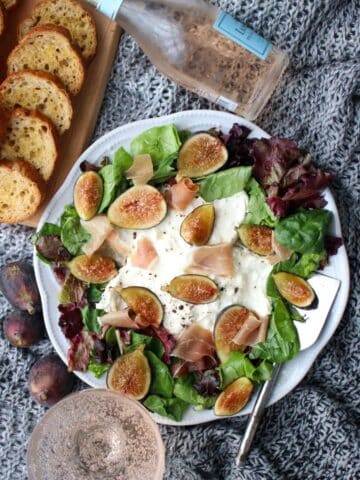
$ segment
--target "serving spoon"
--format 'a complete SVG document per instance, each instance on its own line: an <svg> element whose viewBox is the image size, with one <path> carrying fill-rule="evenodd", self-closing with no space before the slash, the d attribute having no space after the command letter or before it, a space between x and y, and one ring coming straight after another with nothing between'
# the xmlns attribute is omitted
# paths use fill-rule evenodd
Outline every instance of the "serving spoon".
<svg viewBox="0 0 360 480"><path fill-rule="evenodd" d="M318 301L317 307L313 310L297 309L304 319L304 322L295 322L299 338L300 346L300 351L305 350L315 343L318 338L325 323L340 286L340 280L318 273L311 277L308 281L317 295ZM243 436L239 451L236 460L236 465L240 465L244 463L250 451L255 434L260 423L266 406L282 365L281 363L274 363L273 367L272 377L263 384L259 390Z"/></svg>

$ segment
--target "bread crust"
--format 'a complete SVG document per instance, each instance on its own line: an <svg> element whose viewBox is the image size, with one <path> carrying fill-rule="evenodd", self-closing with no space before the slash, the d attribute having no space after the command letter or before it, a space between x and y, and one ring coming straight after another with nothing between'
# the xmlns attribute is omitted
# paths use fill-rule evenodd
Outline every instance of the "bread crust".
<svg viewBox="0 0 360 480"><path fill-rule="evenodd" d="M46 193L46 186L44 181L38 172L27 162L20 159L10 161L0 160L0 170L8 171L9 177L13 171L17 171L20 175L32 183L34 199L26 213L22 215L14 215L10 208L8 210L5 214L0 211L0 222L5 223L16 223L25 220L33 215L41 204L45 197Z"/></svg>
<svg viewBox="0 0 360 480"><path fill-rule="evenodd" d="M88 55L84 55L81 50L80 45L77 44L76 40L72 36L70 31L70 37L72 37L73 44L76 44L86 65L88 65L94 57L96 55L98 42L95 22L92 16L89 11L85 7L75 0L67 0L67 2L73 5L77 9L81 9L86 17L94 36L95 44L92 51ZM17 30L18 42L24 36L23 31L27 32L31 29L39 25L40 26L48 24L49 23L39 24L36 17L40 16L39 12L44 5L54 3L55 0L40 0L34 7L32 11L32 16L22 21L18 26Z"/></svg>
<svg viewBox="0 0 360 480"><path fill-rule="evenodd" d="M14 9L18 6L18 0L13 0L9 2L4 0L2 0L2 2L4 5L5 10L10 11Z"/></svg>
<svg viewBox="0 0 360 480"><path fill-rule="evenodd" d="M67 29L63 27L49 24L44 24L31 28L22 38L18 44L10 53L7 59L7 74L11 76L11 65L18 52L26 45L29 40L38 36L38 34L50 34L55 33L63 38L61 39L68 44L68 48L76 58L78 63L80 78L79 84L76 91L71 92L57 76L50 74L55 78L60 81L62 88L66 88L67 92L73 95L77 95L82 87L85 79L85 63L80 50L72 41L71 35ZM39 72L50 73L39 70Z"/></svg>
<svg viewBox="0 0 360 480"><path fill-rule="evenodd" d="M4 33L6 24L6 13L5 8L1 0L0 1L0 36Z"/></svg>

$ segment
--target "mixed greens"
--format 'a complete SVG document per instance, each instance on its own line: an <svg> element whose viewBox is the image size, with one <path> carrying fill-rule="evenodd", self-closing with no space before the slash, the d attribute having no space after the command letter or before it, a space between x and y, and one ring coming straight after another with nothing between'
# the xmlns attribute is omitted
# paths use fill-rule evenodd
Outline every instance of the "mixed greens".
<svg viewBox="0 0 360 480"><path fill-rule="evenodd" d="M227 135L213 129L205 134L221 145L222 155L212 172L201 176L197 173L189 180L206 203L245 191L249 199L244 224L251 226L250 232L262 235L272 250L274 242L288 253L284 258L279 254L267 282L267 295L271 301L272 311L266 336L263 341L242 348L232 345L233 351L221 362L215 350L202 362L188 362L171 354L178 341L159 323L145 324L141 311L142 323L136 325L136 329L100 324L104 312L96 307L101 298L107 283L86 281L72 270L70 260L83 256L92 236L85 227L81 214L73 205L66 205L58 225L47 223L34 235L33 240L39 258L52 266L62 285L59 309L59 325L69 342L68 363L71 370L88 370L98 378L108 372L108 381L121 374L119 359L136 352L136 360L146 366L142 373L145 386L137 394L149 410L179 422L190 404L196 410L213 408L219 398L224 404L227 389L239 379L247 377L250 395L253 383L262 382L270 378L273 362L284 362L293 358L299 350L299 343L295 322L303 320L294 305L275 283L273 275L284 272L305 280L327 263L328 255L335 252L341 241L328 236L332 213L322 208L327 204L321 193L331 182L332 177L313 166L310 155L300 149L293 141L278 137L267 139L249 139L250 129L235 124ZM99 166L83 161L82 172L94 172L101 177L102 189L96 205L96 214L105 214L124 193L136 188L127 175L137 155L151 155L152 169L148 183L156 187L157 191L166 190L182 180L179 158L188 141L193 138L189 131L180 131L172 124L153 128L144 132L132 140L129 153L121 146L110 159L105 157ZM187 152L186 172L191 171ZM235 413L224 408L224 413Z"/></svg>

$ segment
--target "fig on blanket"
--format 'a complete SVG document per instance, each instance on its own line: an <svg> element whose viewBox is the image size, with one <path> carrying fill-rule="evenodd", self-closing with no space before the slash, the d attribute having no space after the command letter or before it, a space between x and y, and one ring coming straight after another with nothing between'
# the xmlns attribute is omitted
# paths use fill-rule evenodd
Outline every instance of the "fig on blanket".
<svg viewBox="0 0 360 480"><path fill-rule="evenodd" d="M87 283L98 284L102 284L111 280L117 273L116 264L112 258L95 254L90 256L82 255L76 257L67 265L72 275L79 280Z"/></svg>
<svg viewBox="0 0 360 480"><path fill-rule="evenodd" d="M5 318L3 326L5 336L13 346L20 347L28 347L35 344L43 338L44 332L44 325L41 313L36 313L32 315L25 311L16 310L12 312Z"/></svg>
<svg viewBox="0 0 360 480"><path fill-rule="evenodd" d="M282 297L290 303L301 308L309 308L315 306L316 295L309 283L302 278L296 275L285 272L280 272L272 275L277 288Z"/></svg>
<svg viewBox="0 0 360 480"><path fill-rule="evenodd" d="M272 229L268 227L261 225L246 224L242 224L238 229L238 233L241 241L243 245L253 252L264 256L269 255L273 252L272 237Z"/></svg>
<svg viewBox="0 0 360 480"><path fill-rule="evenodd" d="M177 179L180 179L186 176L192 178L197 178L214 172L223 166L226 162L228 158L228 152L222 141L218 138L208 133L197 133L192 136L185 142L179 153L177 168L178 166L178 172Z"/></svg>
<svg viewBox="0 0 360 480"><path fill-rule="evenodd" d="M131 286L120 289L120 294L127 305L137 316L137 322L139 326L146 327L151 325L156 326L160 325L163 319L164 313L163 307L158 297L150 290L146 288L138 286Z"/></svg>
<svg viewBox="0 0 360 480"><path fill-rule="evenodd" d="M99 174L93 171L89 171L82 174L77 181L74 188L74 205L79 217L83 220L89 220L95 216L99 208L103 194L103 181Z"/></svg>
<svg viewBox="0 0 360 480"><path fill-rule="evenodd" d="M215 403L214 410L215 415L220 416L225 416L234 415L244 408L248 401L253 389L253 384L249 379L245 377L241 377L226 387L224 391L220 394Z"/></svg>
<svg viewBox="0 0 360 480"><path fill-rule="evenodd" d="M150 388L151 376L151 370L147 359L141 349L136 349L135 351L128 353L117 358L108 372L107 381L107 386L111 389L127 396L135 400L140 400L146 396Z"/></svg>
<svg viewBox="0 0 360 480"><path fill-rule="evenodd" d="M26 311L30 314L33 314L41 309L40 295L36 284L33 267L25 261L15 261L2 266L0 269L0 289L4 296L10 303L14 307Z"/></svg>
<svg viewBox="0 0 360 480"><path fill-rule="evenodd" d="M194 209L183 221L180 229L180 233L183 239L190 245L201 246L207 244L214 228L215 216L215 207L211 204L205 204Z"/></svg>
<svg viewBox="0 0 360 480"><path fill-rule="evenodd" d="M258 328L261 322L253 312L240 305L231 305L220 312L215 323L214 332L215 347L218 356L222 362L225 362L229 357L232 351L240 350L240 351L244 350L245 345L234 341L241 331L244 324L249 320L254 328ZM251 322L253 318L255 322Z"/></svg>
<svg viewBox="0 0 360 480"><path fill-rule="evenodd" d="M173 278L169 284L162 287L162 290L167 292L172 296L186 302L196 304L203 304L210 303L216 300L219 295L219 289L215 282L207 276L192 274L185 274Z"/></svg>
<svg viewBox="0 0 360 480"><path fill-rule="evenodd" d="M42 405L50 407L72 391L74 385L75 379L74 375L68 372L66 365L62 362L60 358L55 355L47 355L37 361L32 367L30 371L29 386L30 394L33 399Z"/></svg>
<svg viewBox="0 0 360 480"><path fill-rule="evenodd" d="M109 221L119 227L129 229L148 229L159 224L165 217L167 210L167 205L165 200L161 193L155 188L149 185L138 185L129 189L119 196L110 206L107 213Z"/></svg>

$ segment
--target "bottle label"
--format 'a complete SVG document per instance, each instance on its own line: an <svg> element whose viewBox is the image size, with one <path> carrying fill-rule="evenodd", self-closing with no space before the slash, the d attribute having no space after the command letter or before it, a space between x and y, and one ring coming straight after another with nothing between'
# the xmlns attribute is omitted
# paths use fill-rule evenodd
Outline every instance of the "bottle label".
<svg viewBox="0 0 360 480"><path fill-rule="evenodd" d="M264 61L272 49L272 44L249 28L241 22L236 20L230 15L224 12L220 11L218 16L213 26L218 31L237 43Z"/></svg>
<svg viewBox="0 0 360 480"><path fill-rule="evenodd" d="M98 0L96 5L98 10L108 17L114 20L115 19L123 1L124 0Z"/></svg>

